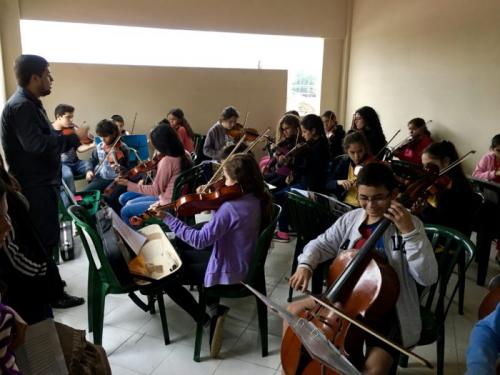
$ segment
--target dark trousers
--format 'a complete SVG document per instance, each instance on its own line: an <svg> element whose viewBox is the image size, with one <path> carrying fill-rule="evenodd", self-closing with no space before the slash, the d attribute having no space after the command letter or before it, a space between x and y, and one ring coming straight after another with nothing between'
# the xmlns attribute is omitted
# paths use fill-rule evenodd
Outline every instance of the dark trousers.
<svg viewBox="0 0 500 375"><path fill-rule="evenodd" d="M178 305L184 310L196 321L203 319L207 316L203 313L200 317L199 305L193 296L183 285L202 285L203 283L206 270L212 249L210 248L200 250L194 249L184 243L177 241L177 249L183 264L181 269L169 279L165 287L166 294ZM206 301L207 306L218 304L219 299L212 299Z"/></svg>
<svg viewBox="0 0 500 375"><path fill-rule="evenodd" d="M52 294L56 300L59 294L63 291L62 281L57 267L53 259L53 251L58 246L60 229L59 226L59 213L58 209L59 191L59 186L40 186L38 187L23 189L23 195L27 198L29 205L29 215L37 232L47 257L48 267L48 275L50 275L50 281L52 288Z"/></svg>
<svg viewBox="0 0 500 375"><path fill-rule="evenodd" d="M110 207L118 214L120 215L121 206L119 202L119 198L121 194L127 191L127 186L115 185L112 193L106 196L103 196L103 198L108 205ZM114 180L104 179L97 176L85 187L84 191L97 190L103 192Z"/></svg>
<svg viewBox="0 0 500 375"><path fill-rule="evenodd" d="M59 190L59 186L40 186L38 187L22 189L23 194L27 199L29 203L29 215L34 225L37 230L47 255L51 258L53 250L58 246L59 240L59 214L58 210Z"/></svg>

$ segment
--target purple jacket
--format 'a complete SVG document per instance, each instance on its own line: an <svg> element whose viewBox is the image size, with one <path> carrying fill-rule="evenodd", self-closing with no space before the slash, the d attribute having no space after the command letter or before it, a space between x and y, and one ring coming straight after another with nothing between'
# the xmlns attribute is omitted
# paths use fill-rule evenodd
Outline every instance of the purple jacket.
<svg viewBox="0 0 500 375"><path fill-rule="evenodd" d="M223 203L218 210L214 212L211 220L200 229L196 229L191 227L169 214L165 217L164 221L178 238L198 250L213 245L212 253L206 270L204 282L205 286L209 287L220 284L225 285L238 283L244 280L248 272L251 258L254 252L257 239L260 231L261 213L260 201L253 194L247 194L240 198Z"/></svg>

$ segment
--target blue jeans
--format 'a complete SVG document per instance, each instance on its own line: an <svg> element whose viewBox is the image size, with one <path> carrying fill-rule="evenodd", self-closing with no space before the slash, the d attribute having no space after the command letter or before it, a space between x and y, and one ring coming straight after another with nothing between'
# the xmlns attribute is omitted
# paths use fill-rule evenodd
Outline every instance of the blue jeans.
<svg viewBox="0 0 500 375"><path fill-rule="evenodd" d="M79 160L72 163L62 163L62 177L64 181L70 190L75 194L76 190L74 180L74 175L85 175L87 170L91 170L91 166L89 161Z"/></svg>
<svg viewBox="0 0 500 375"><path fill-rule="evenodd" d="M290 190L294 188L305 190L305 186L302 184L293 184L282 189L274 193L273 194L274 201L282 207L282 211L279 217L278 222L278 230L282 232L289 232L288 217L288 212L286 203L287 199L287 195Z"/></svg>
<svg viewBox="0 0 500 375"><path fill-rule="evenodd" d="M133 199L129 200L126 204L121 210L120 212L122 220L130 226L131 226L129 220L131 217L139 215L145 212L149 208L151 204L158 202L159 199L158 196L151 196L140 196Z"/></svg>
<svg viewBox="0 0 500 375"><path fill-rule="evenodd" d="M128 191L120 195L119 199L119 203L123 206L124 206L131 200L135 198L141 197L145 196L143 194L135 192Z"/></svg>
<svg viewBox="0 0 500 375"><path fill-rule="evenodd" d="M89 161L77 160L76 162L70 163L62 163L62 178L69 189L74 195L76 191L74 179L74 175L85 175L86 171L91 169L91 165ZM61 198L65 207L69 207L71 203L69 198L65 190L61 187Z"/></svg>

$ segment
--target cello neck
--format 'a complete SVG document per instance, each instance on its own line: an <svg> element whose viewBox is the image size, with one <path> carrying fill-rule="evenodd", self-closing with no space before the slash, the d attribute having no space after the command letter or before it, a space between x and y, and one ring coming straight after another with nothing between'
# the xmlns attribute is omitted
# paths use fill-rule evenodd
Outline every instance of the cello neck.
<svg viewBox="0 0 500 375"><path fill-rule="evenodd" d="M390 219L384 218L356 254L349 264L342 273L327 291L326 294L326 298L331 301L337 300L347 282L349 281L352 275L360 266L365 259L370 250L373 249L376 243L382 236L391 223Z"/></svg>

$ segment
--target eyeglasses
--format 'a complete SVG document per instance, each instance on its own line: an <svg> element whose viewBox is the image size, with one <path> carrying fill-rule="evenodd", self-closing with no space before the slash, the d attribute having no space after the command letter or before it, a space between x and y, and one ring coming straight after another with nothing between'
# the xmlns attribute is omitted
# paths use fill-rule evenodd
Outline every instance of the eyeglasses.
<svg viewBox="0 0 500 375"><path fill-rule="evenodd" d="M362 203L366 203L371 202L375 204L380 204L386 200L390 197L391 193L389 193L384 196L380 195L377 195L372 197L368 197L363 195L359 195L358 198L359 202Z"/></svg>

